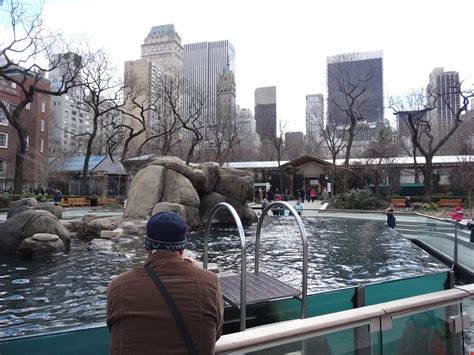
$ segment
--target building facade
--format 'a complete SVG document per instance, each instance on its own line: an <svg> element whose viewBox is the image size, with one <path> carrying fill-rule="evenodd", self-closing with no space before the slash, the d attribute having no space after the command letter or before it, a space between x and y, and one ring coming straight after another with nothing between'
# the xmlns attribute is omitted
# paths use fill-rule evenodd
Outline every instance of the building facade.
<svg viewBox="0 0 474 355"><path fill-rule="evenodd" d="M324 114L324 99L322 94L313 94L306 96L306 113L305 117L306 127L306 137L310 138L318 142L322 141L321 132L321 128L324 124L325 119Z"/></svg>
<svg viewBox="0 0 474 355"><path fill-rule="evenodd" d="M375 51L331 56L327 58L328 105L328 121L330 124L343 125L347 125L349 119L345 111L349 109L355 112L359 121L372 122L383 122L384 111L383 68L383 55L382 51ZM354 105L350 104L352 97L354 100Z"/></svg>
<svg viewBox="0 0 474 355"><path fill-rule="evenodd" d="M301 155L303 153L304 143L304 136L303 132L289 132L285 134L285 149L289 159L294 159Z"/></svg>
<svg viewBox="0 0 474 355"><path fill-rule="evenodd" d="M256 122L253 114L250 108L238 108L237 122L239 135L240 135L240 145L247 148L255 150L259 149L261 145L260 137L256 130Z"/></svg>
<svg viewBox="0 0 474 355"><path fill-rule="evenodd" d="M461 101L459 72L451 71L445 73L444 68L436 68L430 73L429 82L427 86L427 100L429 107L435 107L428 114L428 118L431 122L433 131L436 136L436 142L444 137L454 125L456 117L456 113L460 108ZM456 132L441 149L441 153L448 154L456 154L455 149L456 142L459 138L461 131L459 128Z"/></svg>
<svg viewBox="0 0 474 355"><path fill-rule="evenodd" d="M36 91L33 97L33 101L24 108L21 114L21 121L23 122L28 133L27 138L27 150L23 166L23 188L33 187L46 182L48 171L48 141L49 119L50 96ZM19 140L17 131L8 120L4 112L0 109L0 190L8 189L13 186L15 171L15 160L17 151L19 148ZM24 98L23 94L19 87L13 82L4 79L0 81L0 99L5 105L10 113ZM50 90L50 81L46 79L42 79L34 85L46 91ZM23 80L24 76L24 72L12 72L11 76L19 76L19 80ZM26 75L26 80L31 79Z"/></svg>
<svg viewBox="0 0 474 355"><path fill-rule="evenodd" d="M234 74L227 65L219 76L219 78L216 89L216 123L228 123L235 124L236 118L236 86Z"/></svg>
<svg viewBox="0 0 474 355"><path fill-rule="evenodd" d="M271 86L269 87L263 87L255 89L255 116L257 133L259 134L262 141L267 137L276 137L277 131L277 113L276 90L276 86Z"/></svg>
<svg viewBox="0 0 474 355"><path fill-rule="evenodd" d="M181 44L181 38L177 32L176 32L173 24L166 24L168 25L153 26L141 47L141 59L148 59L155 63L158 67L163 69L166 71L174 71L181 72L183 65L183 60L184 50Z"/></svg>
<svg viewBox="0 0 474 355"><path fill-rule="evenodd" d="M227 40L187 44L184 45L184 77L186 85L184 96L183 108L186 110L191 104L193 95L205 98L205 103L201 117L201 123L205 140L209 140L209 135L208 126L215 123L217 110L216 104L217 94L217 84L221 73L226 67L235 74L235 50L231 42Z"/></svg>

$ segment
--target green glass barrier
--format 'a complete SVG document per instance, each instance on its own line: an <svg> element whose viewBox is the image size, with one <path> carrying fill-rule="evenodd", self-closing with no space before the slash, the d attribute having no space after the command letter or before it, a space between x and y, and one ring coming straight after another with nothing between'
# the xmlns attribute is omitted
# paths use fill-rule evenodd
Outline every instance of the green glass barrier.
<svg viewBox="0 0 474 355"><path fill-rule="evenodd" d="M109 336L107 327L102 326L92 327L80 329L75 329L62 332L41 335L20 337L2 342L0 342L0 355L20 355L24 354L33 355L62 355L66 354L71 355L81 355L85 354L92 355L102 355L108 353L108 340Z"/></svg>
<svg viewBox="0 0 474 355"><path fill-rule="evenodd" d="M382 332L382 346L384 354L396 354L401 355L422 354L445 355L443 354L463 355L463 348L462 333L454 333L450 331L448 326L450 317L460 315L460 305L452 305L433 310L425 311L393 319L392 328Z"/></svg>
<svg viewBox="0 0 474 355"><path fill-rule="evenodd" d="M305 339L295 341L289 340L282 344L275 345L269 344L260 346L258 350L252 350L244 352L227 353L230 354L265 355L302 354L333 355L336 354L379 354L380 352L378 341L371 342L371 336L368 325L364 325L357 327L329 333L323 335L319 334L311 335Z"/></svg>
<svg viewBox="0 0 474 355"><path fill-rule="evenodd" d="M445 289L445 283L449 275L449 272L438 273L410 278L390 281L381 283L366 285L365 288L365 305L371 305L415 296L432 292L441 291Z"/></svg>

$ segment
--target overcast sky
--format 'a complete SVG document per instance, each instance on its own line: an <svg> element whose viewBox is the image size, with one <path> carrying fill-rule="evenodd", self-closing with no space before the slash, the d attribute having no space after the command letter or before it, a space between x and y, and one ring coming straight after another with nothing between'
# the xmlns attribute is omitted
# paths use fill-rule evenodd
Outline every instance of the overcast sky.
<svg viewBox="0 0 474 355"><path fill-rule="evenodd" d="M182 44L229 39L234 44L236 55L237 104L254 109L254 91L257 87L277 85L277 114L280 119L290 122L289 130L304 130L305 98L306 94L323 93L326 98L326 56L357 51L384 50L384 96L403 94L427 84L429 74L435 66L457 71L469 84L474 82L474 49L473 44L474 0L391 0L325 0L321 1L237 0L232 1L204 0L133 1L111 0L46 0L45 11L46 24L67 34L88 35L95 41L94 45L106 48L112 55L121 71L125 60L140 59L140 47L152 26L172 23L182 39ZM386 109L386 118L393 115Z"/></svg>

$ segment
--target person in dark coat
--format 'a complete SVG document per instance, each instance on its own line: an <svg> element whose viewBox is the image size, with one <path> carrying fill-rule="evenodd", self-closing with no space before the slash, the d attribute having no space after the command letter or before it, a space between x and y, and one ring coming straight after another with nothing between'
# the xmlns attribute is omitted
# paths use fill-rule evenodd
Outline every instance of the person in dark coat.
<svg viewBox="0 0 474 355"><path fill-rule="evenodd" d="M396 225L396 219L393 213L394 211L393 207L391 206L386 210L387 212L387 224L390 228L394 229Z"/></svg>
<svg viewBox="0 0 474 355"><path fill-rule="evenodd" d="M467 223L467 227L470 231L470 243L474 243L474 216L473 216L470 222Z"/></svg>

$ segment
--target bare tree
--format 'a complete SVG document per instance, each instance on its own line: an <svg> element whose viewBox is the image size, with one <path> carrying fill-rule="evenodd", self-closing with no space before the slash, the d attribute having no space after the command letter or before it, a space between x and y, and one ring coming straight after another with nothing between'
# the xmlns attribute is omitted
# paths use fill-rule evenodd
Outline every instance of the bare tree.
<svg viewBox="0 0 474 355"><path fill-rule="evenodd" d="M11 125L17 132L19 143L15 161L14 193L21 193L23 188L24 168L24 162L27 155L28 137L23 111L34 99L39 94L60 96L65 93L71 88L78 85L78 76L82 66L70 54L65 42L58 34L47 31L43 22L41 8L36 10L16 0L10 0L5 3L10 20L10 26L4 43L0 44L0 78L10 83L18 88L19 94L19 99L15 106L11 109L4 103L0 101L0 108ZM49 85L45 85L45 78L52 70L61 72L60 84L53 89ZM66 53L57 56L53 53Z"/></svg>
<svg viewBox="0 0 474 355"><path fill-rule="evenodd" d="M281 161L285 153L285 146L284 137L286 130L287 122L283 122L279 119L278 126L278 135L264 135L264 142L271 147L273 151L276 155L277 163L278 161L279 184L280 192L283 192L283 183L282 179L283 175L283 172L281 168Z"/></svg>
<svg viewBox="0 0 474 355"><path fill-rule="evenodd" d="M402 117L411 133L413 143L421 154L425 159L425 164L423 169L425 192L428 196L432 194L432 174L433 170L432 161L434 156L463 123L463 118L462 114L467 110L470 98L474 97L474 89L462 90L462 81L460 83L450 88L449 93L442 93L435 91L424 92L424 95L416 92L405 97L392 98L390 105L395 115ZM430 111L436 109L439 105L450 111L454 119L452 124L446 132L437 136L435 127L437 118L437 115L430 115ZM455 103L451 101L453 95L460 95L461 101L459 107ZM420 102L420 97L427 98Z"/></svg>
<svg viewBox="0 0 474 355"><path fill-rule="evenodd" d="M88 174L89 164L90 158L93 152L94 143L102 127L111 125L112 113L116 112L122 108L123 102L121 95L122 91L122 84L117 81L116 73L107 54L102 50L87 53L87 64L83 68L81 77L82 83L82 100L91 113L90 118L90 127L81 135L86 137L86 152L82 171L81 194L86 195L88 194L86 182Z"/></svg>
<svg viewBox="0 0 474 355"><path fill-rule="evenodd" d="M211 148L213 152L213 160L221 165L226 161L229 156L240 142L240 136L235 115L232 116L227 119L222 119L218 117L215 123L208 126L209 139L214 143Z"/></svg>
<svg viewBox="0 0 474 355"><path fill-rule="evenodd" d="M349 161L351 154L351 150L356 130L357 123L365 120L366 109L363 108L370 99L369 84L374 77L376 73L369 63L366 68L359 66L357 62L361 59L356 53L341 55L336 62L332 63L328 72L328 84L335 85L335 89L332 96L328 96L328 107L329 123L337 126L341 125L347 127L347 143L345 149L345 156L343 176L343 190L347 191L348 187ZM342 113L342 120L338 120L339 113Z"/></svg>

